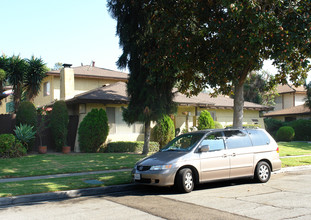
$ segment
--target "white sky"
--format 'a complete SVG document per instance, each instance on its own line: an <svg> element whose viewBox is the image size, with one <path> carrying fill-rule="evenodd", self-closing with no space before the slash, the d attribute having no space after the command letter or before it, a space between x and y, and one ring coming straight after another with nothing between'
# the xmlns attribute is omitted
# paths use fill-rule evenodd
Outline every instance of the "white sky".
<svg viewBox="0 0 311 220"><path fill-rule="evenodd" d="M0 28L1 32L0 37L0 52L8 56L19 55L23 58L29 58L33 55L36 57L40 57L46 62L48 67L52 68L56 62L73 64L73 66L78 66L82 64L89 65L93 59L96 66L114 70L118 70L116 62L121 53L119 46L119 40L116 34L116 22L109 14L106 7L107 2L103 0L0 0ZM272 61L268 61L263 68L272 74L276 72L275 68L271 65ZM307 81L311 80L310 73Z"/></svg>

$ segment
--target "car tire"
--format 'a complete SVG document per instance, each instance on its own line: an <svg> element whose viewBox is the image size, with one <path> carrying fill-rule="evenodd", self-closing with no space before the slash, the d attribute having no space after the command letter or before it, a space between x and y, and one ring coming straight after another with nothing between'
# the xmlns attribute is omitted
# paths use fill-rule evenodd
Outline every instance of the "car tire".
<svg viewBox="0 0 311 220"><path fill-rule="evenodd" d="M264 161L262 161L258 163L255 170L255 179L256 181L261 183L265 183L270 179L271 173L271 169L270 165L266 162Z"/></svg>
<svg viewBox="0 0 311 220"><path fill-rule="evenodd" d="M179 191L183 193L188 193L192 191L194 187L194 180L192 170L188 168L183 168L185 169L181 169L177 174L176 179L176 184Z"/></svg>

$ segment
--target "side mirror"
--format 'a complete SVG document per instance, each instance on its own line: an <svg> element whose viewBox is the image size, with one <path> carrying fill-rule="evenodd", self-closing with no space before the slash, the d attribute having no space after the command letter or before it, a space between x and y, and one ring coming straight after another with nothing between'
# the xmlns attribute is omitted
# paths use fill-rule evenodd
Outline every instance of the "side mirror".
<svg viewBox="0 0 311 220"><path fill-rule="evenodd" d="M199 152L208 152L209 150L209 145L204 145L200 147Z"/></svg>

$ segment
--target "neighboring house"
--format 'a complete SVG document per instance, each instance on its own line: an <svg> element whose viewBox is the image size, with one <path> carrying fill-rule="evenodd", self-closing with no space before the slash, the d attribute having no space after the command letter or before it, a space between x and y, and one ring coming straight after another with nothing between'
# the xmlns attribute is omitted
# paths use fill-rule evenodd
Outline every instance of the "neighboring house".
<svg viewBox="0 0 311 220"><path fill-rule="evenodd" d="M48 105L59 99L66 101L70 115L79 115L79 124L92 108L102 108L106 110L110 129L107 142L125 140L130 141L143 140L144 128L143 123L136 123L130 126L123 120L122 113L122 107L126 107L129 102L126 91L126 83L128 79L128 74L96 67L94 66L83 66L71 68L71 65L65 65L61 71L49 71L42 84L42 90L36 98L34 102L36 107ZM208 110L211 114L214 120L219 122L224 126L233 124L233 99L226 96L219 96L216 98L211 98L209 94L205 93L201 93L197 96L189 98L177 92L174 100L178 105L177 113L173 115L175 126L180 132L186 129L190 130L191 127L197 126L197 119L201 111ZM265 106L248 102L244 102L244 113L243 124L257 124L261 127L264 127L263 119L259 117L260 111L267 111L271 108ZM76 137L75 151L79 151L79 145Z"/></svg>
<svg viewBox="0 0 311 220"><path fill-rule="evenodd" d="M278 85L276 90L279 95L279 96L276 97L275 102L276 104L274 109L275 111L278 110L285 109L297 106L304 104L306 96L306 90L303 86L295 87L291 85L287 84L285 85Z"/></svg>
<svg viewBox="0 0 311 220"><path fill-rule="evenodd" d="M311 117L311 113L310 109L303 104L303 105L296 106L285 109L274 111L264 114L264 117L270 117L278 120L285 121L291 121L299 119L310 119Z"/></svg>
<svg viewBox="0 0 311 220"><path fill-rule="evenodd" d="M64 87L64 83L61 82L61 75L65 73L62 70L48 71L42 83L41 90L37 97L35 97L34 102L35 106L38 107L43 106L52 102L55 100L72 98L76 95L90 90L101 86L106 84L110 84L121 81L126 82L128 78L128 74L126 73L96 67L93 62L93 65L81 66L70 68L67 70L73 73L63 75L63 78L67 78L67 87L71 86L74 87L69 89L67 88L62 89L64 93L62 99L61 96L61 87ZM12 111L13 103L11 98L7 97L2 103L0 107L0 114L4 114ZM68 65L65 67L70 67L72 65Z"/></svg>
<svg viewBox="0 0 311 220"><path fill-rule="evenodd" d="M94 108L102 108L106 110L110 129L107 141L130 141L143 140L144 130L143 123L136 123L130 126L123 120L122 113L122 107L126 107L129 102L126 91L126 82L119 82L108 85L105 85L77 95L72 98L66 100L66 101L70 114L75 115L79 115L79 124L88 113ZM223 125L232 125L233 117L233 99L225 96L219 96L216 98L211 98L209 94L205 93L200 93L199 95L190 98L177 92L175 96L174 100L178 105L177 113L173 116L175 127L181 131L192 127L197 126L197 119L201 111L208 110L211 114L214 120L219 122ZM269 107L263 106L255 103L245 102L244 105L244 115L243 124L257 124L261 127L264 127L263 119L259 117L259 112L269 110ZM73 88L71 80L67 82L64 78L64 84L69 86L65 87L70 94L70 88ZM72 74L71 68L64 68L65 74ZM78 141L76 141L75 151L79 151Z"/></svg>
<svg viewBox="0 0 311 220"><path fill-rule="evenodd" d="M306 90L303 86L295 87L291 85L285 84L287 85L278 85L277 88L277 93L280 95L276 97L275 101L276 105L275 106L274 111L264 114L263 117L269 117L277 119L283 121L293 121L293 120L310 118L311 114L310 109L304 106L305 101L306 97Z"/></svg>

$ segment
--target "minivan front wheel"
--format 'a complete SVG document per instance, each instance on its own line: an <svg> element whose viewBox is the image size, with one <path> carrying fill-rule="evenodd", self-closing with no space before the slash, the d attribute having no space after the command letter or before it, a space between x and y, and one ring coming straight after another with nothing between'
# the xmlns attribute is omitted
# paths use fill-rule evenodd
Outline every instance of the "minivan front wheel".
<svg viewBox="0 0 311 220"><path fill-rule="evenodd" d="M194 187L194 180L192 170L188 168L183 168L185 169L181 169L177 174L176 179L176 184L180 192L188 193L192 191Z"/></svg>
<svg viewBox="0 0 311 220"><path fill-rule="evenodd" d="M255 174L255 178L258 182L263 183L267 182L270 178L271 174L271 170L270 166L267 162L263 161L262 161L258 163L256 167Z"/></svg>

